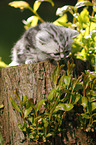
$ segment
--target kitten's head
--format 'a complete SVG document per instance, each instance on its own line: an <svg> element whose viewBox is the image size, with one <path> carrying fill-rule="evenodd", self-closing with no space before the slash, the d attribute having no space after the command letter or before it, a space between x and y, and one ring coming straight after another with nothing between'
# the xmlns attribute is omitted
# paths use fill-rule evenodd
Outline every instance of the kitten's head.
<svg viewBox="0 0 96 145"><path fill-rule="evenodd" d="M57 58L58 59L66 57L71 51L72 44L73 38L74 38L79 34L78 31L68 28L63 27L61 26L57 26L50 23L46 23L46 27L45 24L43 28L43 25L36 35L36 47L45 53L46 53L53 57L53 58Z"/></svg>

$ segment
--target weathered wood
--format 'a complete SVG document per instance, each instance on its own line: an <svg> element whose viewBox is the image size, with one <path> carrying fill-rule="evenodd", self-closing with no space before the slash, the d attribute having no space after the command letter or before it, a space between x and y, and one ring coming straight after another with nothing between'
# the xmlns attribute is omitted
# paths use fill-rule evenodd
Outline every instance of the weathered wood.
<svg viewBox="0 0 96 145"><path fill-rule="evenodd" d="M22 96L28 95L29 98L34 98L39 101L42 98L47 97L48 94L52 88L53 83L52 80L52 75L53 69L51 64L48 61L44 63L38 63L26 65L24 65L13 67L5 68L0 70L0 105L3 101L5 106L0 119L1 129L3 136L4 140L4 144L6 145L11 143L13 145L20 145L20 141L25 138L24 137L23 133L19 130L17 126L19 122L22 122L19 112L13 111L12 105L11 105L9 97L11 96L15 101L17 101L14 93L14 90L17 88L20 97L22 100ZM24 143L23 143L24 145L26 144Z"/></svg>
<svg viewBox="0 0 96 145"><path fill-rule="evenodd" d="M27 143L25 142L21 143L21 142L24 138L24 136L22 132L18 129L18 123L22 122L21 116L20 115L17 111L13 110L9 97L11 96L16 102L17 103L18 103L15 96L14 91L16 89L17 89L20 97L22 99L23 96L28 95L29 98L32 98L38 101L42 99L43 98L47 97L50 91L53 87L54 85L52 79L52 74L54 70L55 66L50 63L49 61L45 61L45 62L36 63L32 64L16 66L17 67L12 67L0 69L0 104L3 103L4 103L4 109L1 113L0 118L0 130L3 136L4 141L4 145L10 144L13 145L27 145ZM83 145L82 143L87 144L86 134L79 129L76 129L75 127L76 132L74 134L73 139L70 135L69 131L63 133L63 137L64 137L66 133L70 141L68 141L65 139L63 139L63 142L66 144L76 143L76 139L78 139L78 144L79 142ZM86 66L88 67L85 62L79 63L79 60L74 59L74 62L76 65L74 69L74 73L76 76L80 74L85 69L87 69ZM62 145L62 143L61 139L57 137L55 141L55 145L61 144ZM65 64L65 74L66 72L66 66L68 59L66 59L62 62ZM79 136L83 134L84 134L85 137L83 138ZM72 128L72 129L74 133L74 128ZM35 145L35 143L32 143L32 145Z"/></svg>

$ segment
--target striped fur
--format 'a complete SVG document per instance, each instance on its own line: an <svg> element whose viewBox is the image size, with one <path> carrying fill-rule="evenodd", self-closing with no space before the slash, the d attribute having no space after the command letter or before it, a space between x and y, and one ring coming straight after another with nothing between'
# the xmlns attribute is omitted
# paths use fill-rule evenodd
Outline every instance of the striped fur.
<svg viewBox="0 0 96 145"><path fill-rule="evenodd" d="M66 28L62 26L57 26L51 23L46 22L41 24L40 24L35 27L32 27L30 28L26 31L25 32L19 41L17 41L16 45L13 47L12 52L12 61L10 65L11 66L17 65L24 64L32 63L46 60L51 59L57 60L61 59L65 57L70 53L72 45L72 42L73 38L77 36L78 34L79 33L75 30L68 28Z"/></svg>

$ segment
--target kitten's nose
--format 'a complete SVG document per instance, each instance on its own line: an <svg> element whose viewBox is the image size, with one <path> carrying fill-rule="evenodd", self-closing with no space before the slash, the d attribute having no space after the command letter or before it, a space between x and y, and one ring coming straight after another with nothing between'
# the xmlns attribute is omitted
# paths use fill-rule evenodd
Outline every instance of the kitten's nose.
<svg viewBox="0 0 96 145"><path fill-rule="evenodd" d="M60 58L64 58L64 54L62 52L60 55Z"/></svg>

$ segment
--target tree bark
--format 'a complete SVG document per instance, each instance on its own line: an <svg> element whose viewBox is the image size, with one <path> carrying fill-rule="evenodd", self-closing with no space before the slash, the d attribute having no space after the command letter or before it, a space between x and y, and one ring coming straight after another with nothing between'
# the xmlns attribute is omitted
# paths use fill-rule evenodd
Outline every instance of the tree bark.
<svg viewBox="0 0 96 145"><path fill-rule="evenodd" d="M0 130L3 136L4 144L5 145L10 145L8 144L15 145L27 145L27 143L25 142L21 143L24 138L24 134L20 131L18 127L18 123L22 123L22 120L20 115L17 111L13 110L13 108L10 102L10 97L11 97L18 103L15 96L14 91L16 88L18 91L19 95L21 99L26 95L28 95L28 97L37 100L37 102L43 98L46 98L51 90L54 86L52 79L52 74L54 70L55 66L48 61L43 62L37 63L32 64L16 66L17 67L12 67L4 68L0 69L0 104L4 103L4 108L0 113ZM65 144L76 143L76 135L78 139L79 137L79 142L83 145L82 142L85 144L89 143L87 142L86 141L86 133L83 132L83 133L85 137L85 138L80 137L79 132L82 134L82 131L79 129L74 129L76 130L76 134L75 132L74 135L73 140L70 135L68 135L68 131L66 134L70 137L69 138L70 142L69 142L65 140L64 142ZM85 61L84 63L80 63L79 67L77 61L76 60L76 66L74 70L74 73L77 75L84 69L84 65L86 66ZM60 138L58 143L56 140L58 140L58 136L55 140L55 145L61 144L62 145ZM83 69L80 69L80 67L81 64L83 64ZM62 63L67 63L68 59L67 59ZM65 73L66 71L66 65L65 67ZM35 143L32 143L32 145L35 145ZM81 70L80 71L79 73L78 70L79 69ZM81 138L81 142L80 140Z"/></svg>
<svg viewBox="0 0 96 145"><path fill-rule="evenodd" d="M26 65L23 65L14 67L4 68L0 70L0 105L3 101L5 108L4 106L4 110L1 113L1 117L0 121L2 134L3 134L4 142L5 145L10 144L19 145L23 144L25 145L27 143L20 143L20 141L24 139L24 137L23 133L19 130L17 125L18 125L19 122L22 122L21 118L19 113L13 110L9 97L11 96L16 102L17 103L18 103L15 96L14 91L16 89L17 89L20 97L22 99L23 96L28 95L29 98L32 98L39 101L41 99L45 97L47 97L48 94L52 88L53 85L52 78L53 67L48 61L43 63L38 63Z"/></svg>

